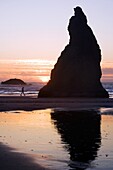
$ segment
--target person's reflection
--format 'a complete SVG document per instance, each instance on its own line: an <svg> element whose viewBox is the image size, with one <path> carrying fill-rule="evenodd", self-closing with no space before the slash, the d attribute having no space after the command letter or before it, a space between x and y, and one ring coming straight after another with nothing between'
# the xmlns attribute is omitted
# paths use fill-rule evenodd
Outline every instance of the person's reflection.
<svg viewBox="0 0 113 170"><path fill-rule="evenodd" d="M61 137L62 141L66 143L66 148L68 151L70 155L70 160L78 162L88 163L88 166L90 161L94 160L97 155L97 152L99 148L101 143L100 124L101 116L94 111L54 111L56 112L51 113L51 117L55 125L55 126L58 130L58 131L61 135Z"/></svg>

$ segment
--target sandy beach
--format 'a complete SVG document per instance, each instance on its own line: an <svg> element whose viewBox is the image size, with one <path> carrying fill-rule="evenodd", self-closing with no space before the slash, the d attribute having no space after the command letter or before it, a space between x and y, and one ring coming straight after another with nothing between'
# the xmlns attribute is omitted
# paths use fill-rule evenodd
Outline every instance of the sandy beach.
<svg viewBox="0 0 113 170"><path fill-rule="evenodd" d="M93 109L97 109L101 107L106 108L113 108L113 98L37 98L37 95L36 97L30 96L26 97L28 96L0 96L0 111L20 110L26 110L26 111L38 109L58 108L71 109L76 110Z"/></svg>
<svg viewBox="0 0 113 170"><path fill-rule="evenodd" d="M0 169L3 170L9 169L14 170L40 170L44 169L59 170L66 170L78 168L85 169L93 169L97 170L100 168L103 170L105 170L107 166L109 170L111 170L113 166L112 160L113 156L112 152L113 130L112 131L113 124L112 122L113 118L112 114L113 114L113 98L81 98L42 98L38 98L35 96L0 96ZM108 110L107 115L101 115L106 112L101 112L100 109L109 109L111 109L111 114ZM81 144L81 139L84 141L85 145ZM76 159L80 161L75 161L74 154L76 155ZM74 151L74 148L78 147L78 150ZM79 154L84 155L80 158ZM98 116L98 111L100 113ZM83 151L86 150L86 153Z"/></svg>

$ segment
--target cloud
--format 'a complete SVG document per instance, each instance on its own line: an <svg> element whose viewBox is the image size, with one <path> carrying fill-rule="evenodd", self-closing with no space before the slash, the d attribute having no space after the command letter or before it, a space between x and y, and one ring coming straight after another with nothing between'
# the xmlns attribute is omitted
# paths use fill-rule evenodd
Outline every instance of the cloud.
<svg viewBox="0 0 113 170"><path fill-rule="evenodd" d="M106 82L110 81L109 82L113 81L113 68L111 67L107 67L109 68L106 67L104 68L102 68L102 81L106 81L104 82L108 81Z"/></svg>
<svg viewBox="0 0 113 170"><path fill-rule="evenodd" d="M55 61L39 60L0 60L0 66L1 64L0 71L0 80L3 81L10 78L20 78L26 81L26 80L30 82L31 81L35 81L37 82L43 80L49 79L51 72L52 68L54 67ZM101 80L104 81L113 81L113 63L104 63L102 69L102 76Z"/></svg>
<svg viewBox="0 0 113 170"><path fill-rule="evenodd" d="M113 74L113 68L102 68L103 75L104 74Z"/></svg>

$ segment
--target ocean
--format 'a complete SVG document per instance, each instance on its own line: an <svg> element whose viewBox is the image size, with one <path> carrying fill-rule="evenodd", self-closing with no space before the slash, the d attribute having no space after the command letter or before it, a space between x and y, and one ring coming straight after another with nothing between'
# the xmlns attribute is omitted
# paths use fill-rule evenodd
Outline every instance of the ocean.
<svg viewBox="0 0 113 170"><path fill-rule="evenodd" d="M19 96L21 94L21 90L23 86L21 85L8 85L0 84L0 95L3 96ZM36 83L32 82L30 83L29 84L24 86L24 91L26 96L34 96L38 95L38 93L42 86L43 88L44 84L42 83Z"/></svg>
<svg viewBox="0 0 113 170"><path fill-rule="evenodd" d="M111 98L113 98L113 82L106 82L102 83L103 87L108 91L110 99Z"/></svg>
<svg viewBox="0 0 113 170"><path fill-rule="evenodd" d="M1 96L4 95L2 96L7 95L14 96L14 95L18 96L20 95L22 86L20 85L4 85L0 84L0 94ZM38 83L32 82L30 83L24 87L25 95L28 96L32 96L30 95L34 96L38 95L39 90L46 84L44 83ZM108 91L110 98L113 98L113 83L111 82L105 82L107 83L102 83L104 88Z"/></svg>

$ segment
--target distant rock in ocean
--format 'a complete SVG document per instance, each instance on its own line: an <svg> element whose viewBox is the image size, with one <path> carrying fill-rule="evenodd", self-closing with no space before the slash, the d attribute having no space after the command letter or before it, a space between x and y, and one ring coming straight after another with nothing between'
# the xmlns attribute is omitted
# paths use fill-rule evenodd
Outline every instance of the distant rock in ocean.
<svg viewBox="0 0 113 170"><path fill-rule="evenodd" d="M19 79L15 79L17 78L13 79L10 79L3 82L1 82L1 84L5 84L14 85L26 85L26 84L23 80Z"/></svg>
<svg viewBox="0 0 113 170"><path fill-rule="evenodd" d="M60 57L59 57L57 62L54 67L55 68L51 71L51 75L50 80L39 92L39 97L100 97L98 98L105 97L109 97L108 93L103 87L100 81L101 75L102 75L101 70L100 64L101 60L101 51L96 39L91 29L87 24L87 19L85 15L80 7L76 7L75 9L74 7L75 15L71 17L68 28L70 39L69 43L62 52Z"/></svg>

